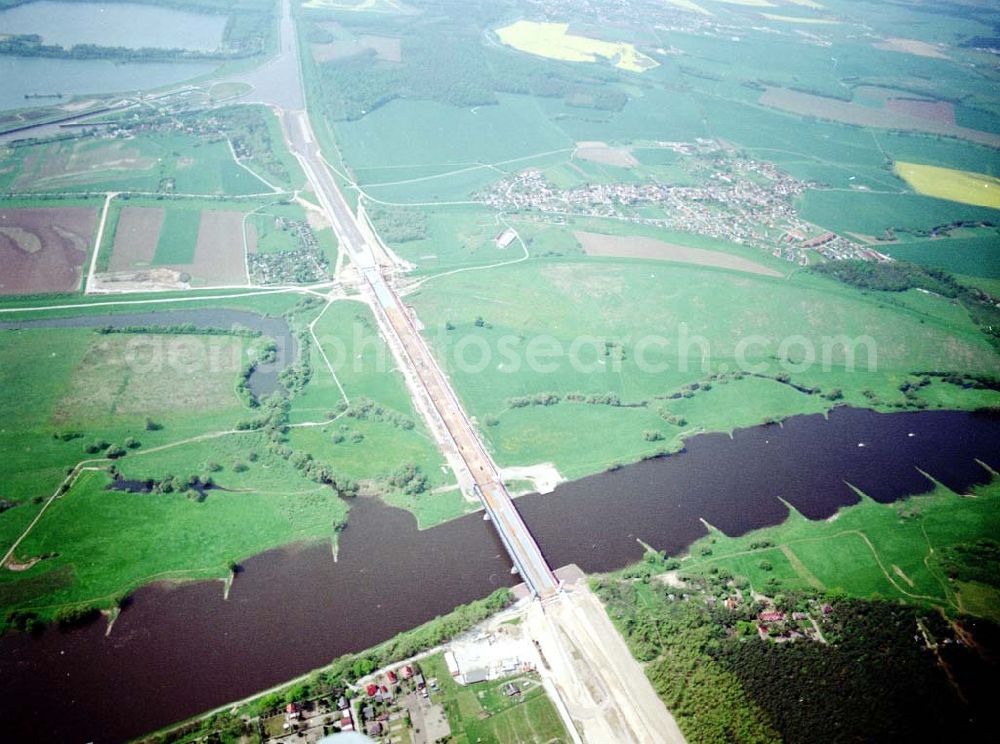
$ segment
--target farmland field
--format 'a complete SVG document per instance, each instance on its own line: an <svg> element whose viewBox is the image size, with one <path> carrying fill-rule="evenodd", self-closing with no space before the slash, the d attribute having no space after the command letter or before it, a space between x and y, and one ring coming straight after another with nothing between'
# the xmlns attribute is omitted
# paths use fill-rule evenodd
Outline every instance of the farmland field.
<svg viewBox="0 0 1000 744"><path fill-rule="evenodd" d="M0 187L20 192L69 191L123 191L179 193L238 196L270 191L264 183L236 163L225 141L210 142L191 135L171 134L147 134L115 140L81 138L61 142L24 145L0 151L0 165L7 163L9 172L0 176Z"/></svg>
<svg viewBox="0 0 1000 744"><path fill-rule="evenodd" d="M908 162L896 162L895 171L918 193L942 199L991 208L1000 209L1000 179L985 174L968 172Z"/></svg>
<svg viewBox="0 0 1000 744"><path fill-rule="evenodd" d="M890 129L912 130L947 135L995 147L1000 146L1000 135L957 126L947 122L898 110L872 108L853 103L788 89L770 88L760 98L761 104L804 116L814 116L856 126Z"/></svg>
<svg viewBox="0 0 1000 744"><path fill-rule="evenodd" d="M673 244L649 238L602 235L588 232L576 232L575 236L588 256L624 258L641 258L691 264L708 267L724 268L769 276L783 276L778 272L765 266L728 254Z"/></svg>
<svg viewBox="0 0 1000 744"><path fill-rule="evenodd" d="M82 207L28 209L0 208L0 263L3 267L3 274L0 278L0 294L31 294L53 292L70 292L79 290L84 263L90 254L97 222L97 209Z"/></svg>
<svg viewBox="0 0 1000 744"><path fill-rule="evenodd" d="M554 59L576 62L594 62L601 58L611 60L616 67L633 72L642 72L658 65L656 61L637 51L632 44L607 42L568 33L568 24L535 22L523 20L495 31L500 39L506 44L524 52Z"/></svg>
<svg viewBox="0 0 1000 744"><path fill-rule="evenodd" d="M158 268L189 276L188 280L193 286L239 284L245 284L247 280L244 258L243 235L244 212L219 208L202 210L199 203L178 203L163 207L120 205L113 236L113 248L109 244L112 240L106 236L104 250L110 249L110 255L103 258L111 274L132 272Z"/></svg>

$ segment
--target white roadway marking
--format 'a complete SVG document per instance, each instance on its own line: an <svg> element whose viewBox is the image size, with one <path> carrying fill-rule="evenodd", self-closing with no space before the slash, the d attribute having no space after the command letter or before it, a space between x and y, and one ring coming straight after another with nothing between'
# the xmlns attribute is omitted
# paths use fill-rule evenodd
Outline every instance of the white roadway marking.
<svg viewBox="0 0 1000 744"><path fill-rule="evenodd" d="M118 192L107 192L92 253L91 260L87 276L85 282L84 293L87 294L91 291L93 281L96 270L96 266L105 228L110 206L112 199L118 195Z"/></svg>

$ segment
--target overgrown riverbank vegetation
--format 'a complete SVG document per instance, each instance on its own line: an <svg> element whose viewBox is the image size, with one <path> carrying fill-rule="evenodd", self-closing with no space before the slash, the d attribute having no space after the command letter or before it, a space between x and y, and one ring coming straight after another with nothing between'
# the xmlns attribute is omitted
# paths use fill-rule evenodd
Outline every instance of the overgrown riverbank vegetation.
<svg viewBox="0 0 1000 744"><path fill-rule="evenodd" d="M482 431L502 466L551 461L571 479L682 446L684 438L700 431L726 431L847 404L887 411L995 406L1000 400L989 382L995 375L996 353L983 329L957 300L912 289L901 292L863 292L802 271L785 280L683 265L661 266L639 261L544 258L478 272L473 271L437 277L409 296L465 403L484 425ZM554 405L520 405L541 398ZM619 405L592 405L591 401L617 401ZM644 432L659 432L661 439L648 439ZM981 376L983 384L964 380Z"/></svg>
<svg viewBox="0 0 1000 744"><path fill-rule="evenodd" d="M330 306L316 325L319 347L305 328L323 309L323 302L285 294L254 300L242 297L233 304L284 315L297 338L298 357L287 359L276 393L257 397L245 387L247 370L276 361L274 340L255 331L171 323L169 311L158 325L82 328L5 330L0 352L1 411L19 427L0 434L3 481L0 545L5 551L28 529L11 560L17 570L0 571L0 610L11 628L51 619L64 611L112 607L132 590L157 579L225 578L242 558L291 542L335 539L347 519L349 500L362 489L412 510L425 526L465 513L468 507L458 491L431 492L449 483L436 448L413 409L399 373L387 365L388 353L377 337L371 313L359 303L341 302ZM130 484L130 490L108 490L116 476ZM334 379L320 348L336 363ZM44 507L47 511L31 530L28 526ZM401 462L383 456L391 450Z"/></svg>
<svg viewBox="0 0 1000 744"><path fill-rule="evenodd" d="M647 674L692 744L722 740L737 742L923 738L955 735L982 737L989 726L987 680L994 676L1000 579L996 559L1000 484L995 480L963 497L945 489L892 504L880 504L864 498L859 504L841 509L834 520L811 522L792 511L786 523L732 538L713 531L677 560L650 551L642 563L593 582L636 658L647 663Z"/></svg>

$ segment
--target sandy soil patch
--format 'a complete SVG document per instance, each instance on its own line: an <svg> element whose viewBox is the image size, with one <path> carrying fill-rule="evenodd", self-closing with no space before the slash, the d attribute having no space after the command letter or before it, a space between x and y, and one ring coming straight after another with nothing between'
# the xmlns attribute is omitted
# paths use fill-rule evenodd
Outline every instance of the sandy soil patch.
<svg viewBox="0 0 1000 744"><path fill-rule="evenodd" d="M127 271L99 274L95 275L90 290L98 292L156 291L190 289L190 284L186 274L172 269L159 267L149 270Z"/></svg>
<svg viewBox="0 0 1000 744"><path fill-rule="evenodd" d="M328 217L322 208L305 199L300 196L296 196L294 200L306 210L308 224L315 230L319 230L332 227Z"/></svg>
<svg viewBox="0 0 1000 744"><path fill-rule="evenodd" d="M61 208L0 209L0 294L25 294L76 291L80 285L83 268L97 224L97 208Z"/></svg>
<svg viewBox="0 0 1000 744"><path fill-rule="evenodd" d="M641 666L632 655L598 599L583 581L570 587L555 600L543 606L535 601L527 608L524 630L537 643L543 659L542 676L556 687L570 715L580 727L582 740L590 742L634 742L638 744L682 744L685 740L672 716L653 689Z"/></svg>
<svg viewBox="0 0 1000 744"><path fill-rule="evenodd" d="M595 141L587 141L585 142L577 142L574 157L583 160L620 167L634 167L640 164L628 149L612 147L603 142Z"/></svg>
<svg viewBox="0 0 1000 744"><path fill-rule="evenodd" d="M782 88L768 88L758 100L761 104L803 116L812 116L857 126L921 131L952 136L993 147L1000 147L1000 135L953 125L945 122L892 110L888 108L877 108Z"/></svg>
<svg viewBox="0 0 1000 744"><path fill-rule="evenodd" d="M679 571L668 571L658 575L654 578L662 583L673 588L684 590L688 588L687 584L679 578Z"/></svg>
<svg viewBox="0 0 1000 744"><path fill-rule="evenodd" d="M747 259L716 251L689 247L645 237L633 236L613 236L577 231L574 235L587 255L594 256L626 258L642 258L693 264L703 266L722 268L775 277L783 276L780 272Z"/></svg>
<svg viewBox="0 0 1000 744"><path fill-rule="evenodd" d="M165 215L164 208L140 207L122 207L118 220L109 267L110 272L118 272L147 267L151 265Z"/></svg>
<svg viewBox="0 0 1000 744"><path fill-rule="evenodd" d="M938 47L929 43L922 41L896 37L891 37L882 42L875 44L875 47L883 50L893 51L912 54L918 56L943 59L950 59Z"/></svg>
<svg viewBox="0 0 1000 744"><path fill-rule="evenodd" d="M530 466L501 468L501 477L505 480L526 480L532 483L533 488L540 494L551 493L561 483L566 482L553 463L549 462Z"/></svg>
<svg viewBox="0 0 1000 744"><path fill-rule="evenodd" d="M42 559L36 556L31 558L24 562L17 562L12 558L4 565L9 571L20 572L27 571L41 561Z"/></svg>

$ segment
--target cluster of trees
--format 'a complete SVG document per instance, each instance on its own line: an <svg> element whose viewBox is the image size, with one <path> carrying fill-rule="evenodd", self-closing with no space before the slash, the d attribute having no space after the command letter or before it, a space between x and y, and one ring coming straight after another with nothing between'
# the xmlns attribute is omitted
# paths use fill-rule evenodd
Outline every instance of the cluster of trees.
<svg viewBox="0 0 1000 744"><path fill-rule="evenodd" d="M613 392L599 394L591 394L579 399L567 396L567 400L579 400L589 405L602 405L614 407L620 407L624 405L621 400L618 394Z"/></svg>
<svg viewBox="0 0 1000 744"><path fill-rule="evenodd" d="M301 392L311 379L312 369L309 350L310 340L308 331L303 329L298 332L297 337L300 348L300 352L296 361L284 369L279 375L279 381L290 394Z"/></svg>
<svg viewBox="0 0 1000 744"><path fill-rule="evenodd" d="M124 446L112 443L102 439L97 439L85 445L83 449L86 454L94 454L103 453L105 457L112 459L116 459L126 455L128 450L140 448L141 443L133 437L127 437L124 441Z"/></svg>
<svg viewBox="0 0 1000 744"><path fill-rule="evenodd" d="M506 402L509 408L520 408L536 406L549 406L557 404L563 399L560 394L553 392L543 392L525 396L519 396L508 398Z"/></svg>
<svg viewBox="0 0 1000 744"><path fill-rule="evenodd" d="M272 129L267 118L273 115L259 106L229 106L211 111L211 116L219 121L222 127L233 143L234 150L242 157L252 159L254 167L263 171L266 176L282 184L291 184L291 174L285 163L279 156L272 137ZM284 150L284 143L279 143L278 148ZM194 114L204 116L204 113Z"/></svg>
<svg viewBox="0 0 1000 744"><path fill-rule="evenodd" d="M628 102L628 95L616 83L622 81L622 73L607 65L568 65L527 55L501 47L482 44L482 29L492 26L504 12L498 8L485 9L479 21L463 7L462 14L442 14L421 24L417 34L402 28L402 62L383 61L373 50L319 65L324 93L329 102L328 114L337 119L354 120L399 97L430 100L461 107L490 105L498 102L497 93L510 93L562 99L570 106L608 111L618 111ZM329 42L328 34L314 25L307 33L313 38ZM383 25L377 32L386 33Z"/></svg>
<svg viewBox="0 0 1000 744"><path fill-rule="evenodd" d="M885 601L841 600L834 603L834 611L822 626L828 645L813 642L771 643L722 643L714 656L720 665L737 678L756 704L766 711L785 741L793 743L833 738L839 741L926 741L950 739L983 740L987 735L985 711L975 711L962 701L939 666L933 652L924 645L921 627L933 638L950 637L951 632L940 615Z"/></svg>
<svg viewBox="0 0 1000 744"><path fill-rule="evenodd" d="M949 297L957 297L963 288L951 275L940 269L923 267L916 264L901 261L881 262L858 260L845 260L823 263L811 267L812 272L831 277L858 288L881 291L898 292L919 288Z"/></svg>
<svg viewBox="0 0 1000 744"><path fill-rule="evenodd" d="M360 487L353 480L337 474L331 466L315 460L312 455L306 452L293 450L287 443L288 421L290 407L289 392L277 391L259 404L257 417L239 422L235 428L242 430L258 430L268 438L268 452L289 462L306 477L318 483L331 486L339 495L347 497L356 495ZM234 471L241 471L240 467L234 466Z"/></svg>
<svg viewBox="0 0 1000 744"><path fill-rule="evenodd" d="M669 566L662 554L649 553L647 560L617 578L600 579L595 587L636 658L647 663L647 675L676 718L689 742L770 742L937 740L954 737L974 739L985 736L986 710L974 701L968 705L955 691L924 638L935 644L955 637L955 632L940 614L896 603L799 593L774 596L776 606L785 612L808 610L819 625L826 643L804 638L778 643L757 639L756 616L765 606L747 598L746 582L719 571L705 578L681 577L689 586L683 591L651 580L651 575L681 565L675 561ZM952 643L942 646L962 658L955 668L983 663L969 646ZM721 594L741 594L744 598L734 610L713 599ZM815 610L821 602L833 606L829 615ZM986 547L994 556L996 545Z"/></svg>
<svg viewBox="0 0 1000 744"><path fill-rule="evenodd" d="M409 430L413 429L415 425L412 419L397 411L385 407L365 397L359 397L353 401L349 407L343 409L346 416L357 420L364 420L390 424L400 429Z"/></svg>
<svg viewBox="0 0 1000 744"><path fill-rule="evenodd" d="M943 567L951 579L964 582L978 582L1000 588L1000 543L992 539L984 538L972 543L945 548L940 559Z"/></svg>
<svg viewBox="0 0 1000 744"><path fill-rule="evenodd" d="M414 496L425 492L429 486L429 482L427 477L418 466L411 463L402 465L391 473L387 481L391 487L400 491L407 495Z"/></svg>
<svg viewBox="0 0 1000 744"><path fill-rule="evenodd" d="M199 327L192 323L183 324L123 326L117 327L106 325L96 329L99 334L140 334L234 336L253 338L261 336L260 330L240 327L227 328Z"/></svg>
<svg viewBox="0 0 1000 744"><path fill-rule="evenodd" d="M380 235L389 243L399 243L424 239L427 235L428 228L425 214L417 209L377 204L373 204L367 211L369 216Z"/></svg>
<svg viewBox="0 0 1000 744"><path fill-rule="evenodd" d="M673 426L682 427L686 425L687 421L685 417L675 414L665 407L661 407L658 412L661 418L669 424Z"/></svg>
<svg viewBox="0 0 1000 744"><path fill-rule="evenodd" d="M889 292L899 292L911 289L922 289L959 301L968 311L973 320L994 345L1000 348L1000 310L997 299L977 288L964 285L946 270L900 261L884 262L874 262L858 260L846 260L829 262L811 267L811 271L833 278L860 289Z"/></svg>

